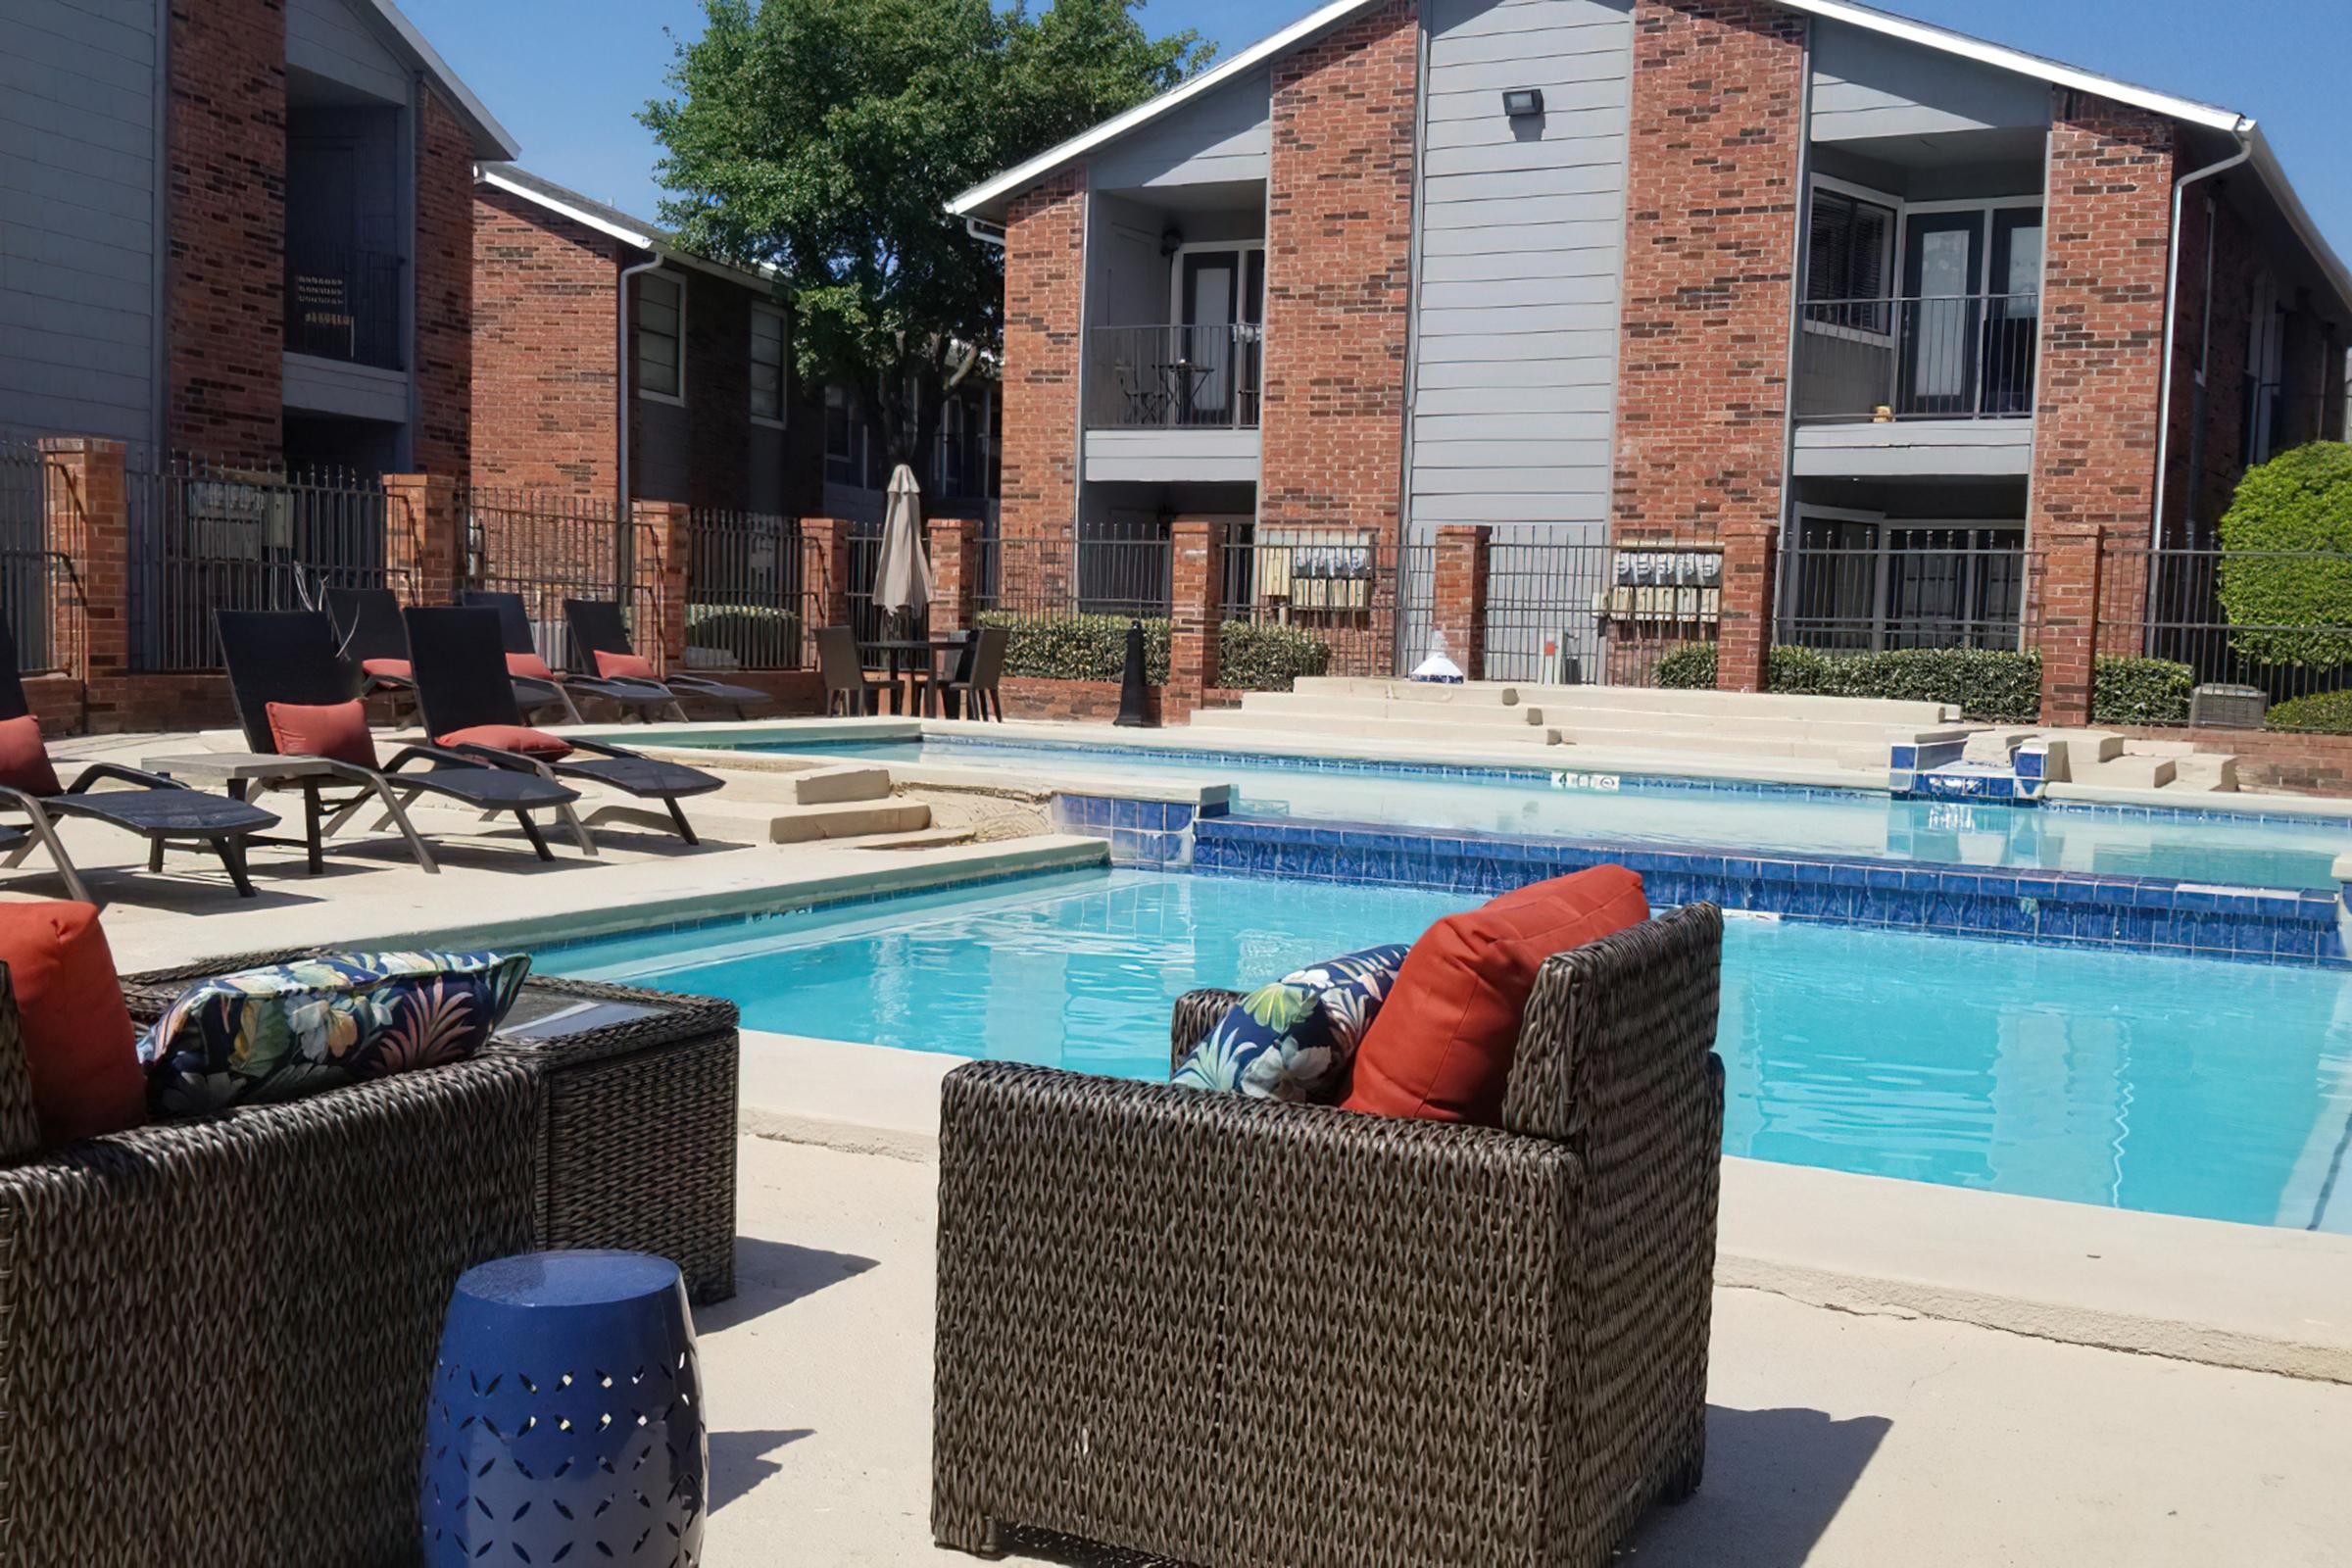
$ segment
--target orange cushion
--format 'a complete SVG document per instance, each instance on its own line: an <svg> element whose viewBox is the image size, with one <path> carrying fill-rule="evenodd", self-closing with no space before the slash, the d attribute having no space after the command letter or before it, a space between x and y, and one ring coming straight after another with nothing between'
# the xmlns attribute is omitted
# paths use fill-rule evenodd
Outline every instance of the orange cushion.
<svg viewBox="0 0 2352 1568"><path fill-rule="evenodd" d="M629 678L652 681L658 678L649 658L631 653L617 653L599 650L594 655L599 673L607 679Z"/></svg>
<svg viewBox="0 0 2352 1568"><path fill-rule="evenodd" d="M61 901L0 905L0 961L6 962L22 1018L33 1101L44 1144L50 1147L141 1125L146 1119L146 1081L136 1056L136 1036L94 906Z"/></svg>
<svg viewBox="0 0 2352 1568"><path fill-rule="evenodd" d="M413 678L413 666L409 660L383 658L364 660L361 667L366 674L404 679Z"/></svg>
<svg viewBox="0 0 2352 1568"><path fill-rule="evenodd" d="M341 704L318 706L268 703L266 710L275 746L280 755L320 758L347 762L371 769L379 765L368 723L365 705L356 699Z"/></svg>
<svg viewBox="0 0 2352 1568"><path fill-rule="evenodd" d="M505 655L509 675L543 680L551 680L555 678L552 670L536 653L511 653Z"/></svg>
<svg viewBox="0 0 2352 1568"><path fill-rule="evenodd" d="M437 737L437 744L451 747L470 744L545 760L557 760L570 755L574 748L560 738L526 726L493 724L473 726Z"/></svg>
<svg viewBox="0 0 2352 1568"><path fill-rule="evenodd" d="M1602 866L1505 895L1487 906L1438 922L1413 946L1388 998L1358 1048L1347 1108L1378 1114L1497 1126L1525 1007L1544 960L1646 919L1649 913L1640 876L1622 867Z"/></svg>
<svg viewBox="0 0 2352 1568"><path fill-rule="evenodd" d="M0 722L0 784L41 797L60 793L62 787L46 752L37 717L27 714Z"/></svg>

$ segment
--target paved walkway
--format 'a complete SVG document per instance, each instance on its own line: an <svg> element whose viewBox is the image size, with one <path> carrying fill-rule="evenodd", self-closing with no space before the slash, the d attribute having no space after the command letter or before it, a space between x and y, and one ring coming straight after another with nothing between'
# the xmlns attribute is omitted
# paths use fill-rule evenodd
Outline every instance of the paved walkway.
<svg viewBox="0 0 2352 1568"><path fill-rule="evenodd" d="M1756 1291L1717 1295L1708 1483L1691 1504L1654 1513L1623 1557L1645 1568L1982 1568L2004 1564L2083 1568L2316 1568L2352 1558L2352 1389L2065 1346L1960 1325L1826 1311ZM701 1316L712 1438L711 1563L819 1562L833 1567L969 1562L929 1545L927 1504L935 1168L923 1163L750 1138L742 1141L742 1295Z"/></svg>

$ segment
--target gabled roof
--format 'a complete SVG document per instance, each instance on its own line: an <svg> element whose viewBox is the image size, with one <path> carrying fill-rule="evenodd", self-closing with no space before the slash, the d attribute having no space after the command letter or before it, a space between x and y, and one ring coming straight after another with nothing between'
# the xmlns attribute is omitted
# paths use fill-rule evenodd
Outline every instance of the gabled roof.
<svg viewBox="0 0 2352 1568"><path fill-rule="evenodd" d="M727 278L755 291L772 290L772 269L747 270L704 257L679 247L673 233L506 162L476 165L476 181L506 192L631 247L674 263Z"/></svg>
<svg viewBox="0 0 2352 1568"><path fill-rule="evenodd" d="M411 68L422 73L446 96L472 137L474 157L509 161L519 155L519 145L392 0L352 0L356 8L374 16L387 42L404 57Z"/></svg>

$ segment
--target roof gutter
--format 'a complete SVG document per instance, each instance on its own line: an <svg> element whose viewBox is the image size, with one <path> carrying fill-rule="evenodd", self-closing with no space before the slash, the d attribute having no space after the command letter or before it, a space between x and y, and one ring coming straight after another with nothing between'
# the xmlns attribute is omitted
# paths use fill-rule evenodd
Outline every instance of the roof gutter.
<svg viewBox="0 0 2352 1568"><path fill-rule="evenodd" d="M2233 155L2193 172L2176 181L2169 247L2163 345L2160 371L2159 423L2149 547L2151 563L2163 544L2174 397L2183 220L2189 187L2247 164L2256 155L2255 122L2242 120L2230 132L2239 146ZM2210 277L2206 310L2210 312Z"/></svg>
<svg viewBox="0 0 2352 1568"><path fill-rule="evenodd" d="M1004 225L992 222L976 216L964 216L964 230L972 239L1001 251L1006 250L1006 231Z"/></svg>

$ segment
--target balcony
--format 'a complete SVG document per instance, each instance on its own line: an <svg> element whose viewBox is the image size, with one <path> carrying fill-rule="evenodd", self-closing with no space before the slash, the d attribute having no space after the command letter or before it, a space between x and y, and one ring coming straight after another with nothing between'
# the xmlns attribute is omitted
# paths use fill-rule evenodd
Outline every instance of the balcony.
<svg viewBox="0 0 2352 1568"><path fill-rule="evenodd" d="M402 341L404 265L398 257L364 250L323 248L288 255L285 276L285 351L334 362L397 371L405 368Z"/></svg>
<svg viewBox="0 0 2352 1568"><path fill-rule="evenodd" d="M2011 475L2030 468L2040 311L2038 294L2023 294L1815 300L1802 305L1793 392L1799 474L1870 477Z"/></svg>
<svg viewBox="0 0 2352 1568"><path fill-rule="evenodd" d="M1252 322L1190 326L1158 325L1091 328L1087 335L1084 417L1087 478L1099 481L1256 481L1264 328Z"/></svg>

